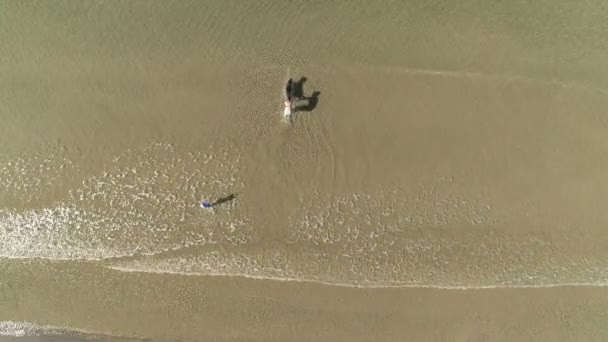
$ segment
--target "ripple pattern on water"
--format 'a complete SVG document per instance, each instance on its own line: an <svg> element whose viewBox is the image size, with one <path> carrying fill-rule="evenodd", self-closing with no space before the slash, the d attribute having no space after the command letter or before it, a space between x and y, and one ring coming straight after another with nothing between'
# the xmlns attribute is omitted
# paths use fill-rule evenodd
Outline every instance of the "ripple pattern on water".
<svg viewBox="0 0 608 342"><path fill-rule="evenodd" d="M181 248L214 243L239 244L247 242L251 236L247 218L232 216L229 203L217 214L202 212L198 204L202 196L218 196L238 190L242 185L236 178L238 159L234 160L228 152L202 153L181 153L172 146L165 144L155 144L141 151L128 151L114 159L114 166L98 175L86 179L79 188L70 190L68 198L47 208L21 211L11 210L0 210L0 256L16 258L89 259L100 259L142 254L152 254Z"/></svg>

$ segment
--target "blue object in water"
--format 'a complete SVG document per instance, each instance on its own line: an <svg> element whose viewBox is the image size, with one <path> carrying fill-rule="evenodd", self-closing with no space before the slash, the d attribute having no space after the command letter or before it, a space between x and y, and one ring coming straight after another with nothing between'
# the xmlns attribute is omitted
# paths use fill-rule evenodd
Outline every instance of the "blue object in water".
<svg viewBox="0 0 608 342"><path fill-rule="evenodd" d="M201 207L204 208L210 208L212 207L211 203L207 202L209 201L204 201L202 202L201 203Z"/></svg>

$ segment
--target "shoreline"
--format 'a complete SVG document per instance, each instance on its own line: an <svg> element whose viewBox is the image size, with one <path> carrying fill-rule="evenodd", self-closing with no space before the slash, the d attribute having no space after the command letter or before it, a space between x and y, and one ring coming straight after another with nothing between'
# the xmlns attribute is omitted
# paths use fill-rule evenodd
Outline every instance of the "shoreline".
<svg viewBox="0 0 608 342"><path fill-rule="evenodd" d="M196 277L166 274L127 273L75 265L69 268L50 264L37 267L25 262L21 267L11 267L20 272L4 271L3 278L14 284L37 284L26 288L12 287L20 304L0 301L0 320L43 322L50 325L78 327L82 331L128 336L134 339L145 338L165 339L173 336L185 341L204 341L208 339L227 341L237 337L269 341L284 341L286 336L309 336L311 329L322 327L323 335L315 338L326 341L344 340L357 341L400 336L402 341L414 341L426 338L457 335L468 331L475 336L496 336L494 329L500 327L502 332L498 340L531 340L531 336L541 334L553 340L566 334L582 341L605 331L602 309L608 304L608 289L577 287L458 290L419 288L352 288L329 286L313 283L273 281L225 277ZM70 299L49 297L48 293L70 293ZM172 308L171 320L166 319L167 308ZM45 313L49 310L58 313L51 318ZM135 305L123 305L127 300ZM75 301L80 303L78 307L71 305ZM371 321L374 329L367 329ZM78 282L69 281L77 276ZM563 320L571 323L564 327Z"/></svg>
<svg viewBox="0 0 608 342"><path fill-rule="evenodd" d="M606 109L608 105L608 19L593 3L551 2L551 6L471 1L459 3L385 0L362 4L347 2L107 1L97 3L63 1L4 2L0 73L0 189L0 270L0 320L16 334L37 333L44 336L6 337L19 342L102 340L122 336L145 339L228 342L535 340L599 340L608 334L608 234L604 226L608 219L608 149ZM304 96L321 93L310 110L298 112L290 126L280 122L285 76L302 80ZM234 205L222 210L201 212L199 201L238 193Z"/></svg>
<svg viewBox="0 0 608 342"><path fill-rule="evenodd" d="M373 289L425 289L448 290L460 291L477 290L508 289L532 289L555 288L604 288L608 287L608 282L600 284L588 283L571 283L557 284L535 285L519 285L455 286L424 285L406 284L384 285L362 285L324 281L311 279L299 278L291 278L287 277L283 278L267 276L261 276L238 274L216 273L199 273L172 271L131 270L117 266L102 266L108 269L120 272L131 273L138 273L164 275L176 275L190 277L229 278L265 281L288 282L314 284L342 288Z"/></svg>

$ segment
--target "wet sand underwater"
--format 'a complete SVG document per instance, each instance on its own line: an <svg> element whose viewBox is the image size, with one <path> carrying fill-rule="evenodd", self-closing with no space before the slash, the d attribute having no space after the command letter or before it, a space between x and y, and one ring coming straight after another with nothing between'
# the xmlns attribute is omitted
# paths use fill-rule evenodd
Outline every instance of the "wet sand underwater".
<svg viewBox="0 0 608 342"><path fill-rule="evenodd" d="M0 104L0 335L16 339L25 330L44 336L47 330L137 339L242 341L601 340L606 331L608 213L602 208L608 197L606 119L608 96L607 40L603 2L476 3L386 1L371 4L210 1L5 2L1 4ZM281 92L287 78L302 79L305 98L318 91L318 104L297 112L291 123L282 121ZM235 195L212 210L200 209L200 200L214 200Z"/></svg>

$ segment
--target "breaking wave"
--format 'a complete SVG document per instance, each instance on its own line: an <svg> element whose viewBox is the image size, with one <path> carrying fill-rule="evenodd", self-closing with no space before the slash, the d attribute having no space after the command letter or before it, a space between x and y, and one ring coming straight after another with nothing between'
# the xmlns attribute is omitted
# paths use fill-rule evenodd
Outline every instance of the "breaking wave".
<svg viewBox="0 0 608 342"><path fill-rule="evenodd" d="M45 325L40 325L31 322L17 321L0 321L0 336L24 337L27 336L54 336L67 334L71 332L84 334L87 332L75 330L75 329L60 327Z"/></svg>
<svg viewBox="0 0 608 342"><path fill-rule="evenodd" d="M589 286L608 286L608 266L602 258L591 255L571 256L559 242L531 234L514 236L494 227L502 216L488 201L454 198L440 192L417 194L415 200L408 197L407 192L383 189L374 194L354 194L331 200L326 199L313 190L303 202L313 204L293 215L289 229L291 237L281 245L265 248L250 246L186 253L112 262L107 267L120 271L212 276L234 276L261 279L313 282L341 286L364 287L424 287L458 289L512 287Z"/></svg>
<svg viewBox="0 0 608 342"><path fill-rule="evenodd" d="M230 211L213 215L202 213L198 206L201 196L219 195L242 188L236 177L238 161L227 152L199 153L181 153L169 144L154 144L141 151L129 151L115 158L112 168L92 177L86 178L78 188L70 190L67 197L46 208L22 210L0 209L0 256L10 258L93 259L115 258L140 254L148 255L181 248L207 244L241 244L249 241L250 229L247 219L233 215ZM26 174L21 178L31 181ZM32 190L26 187L23 191Z"/></svg>

